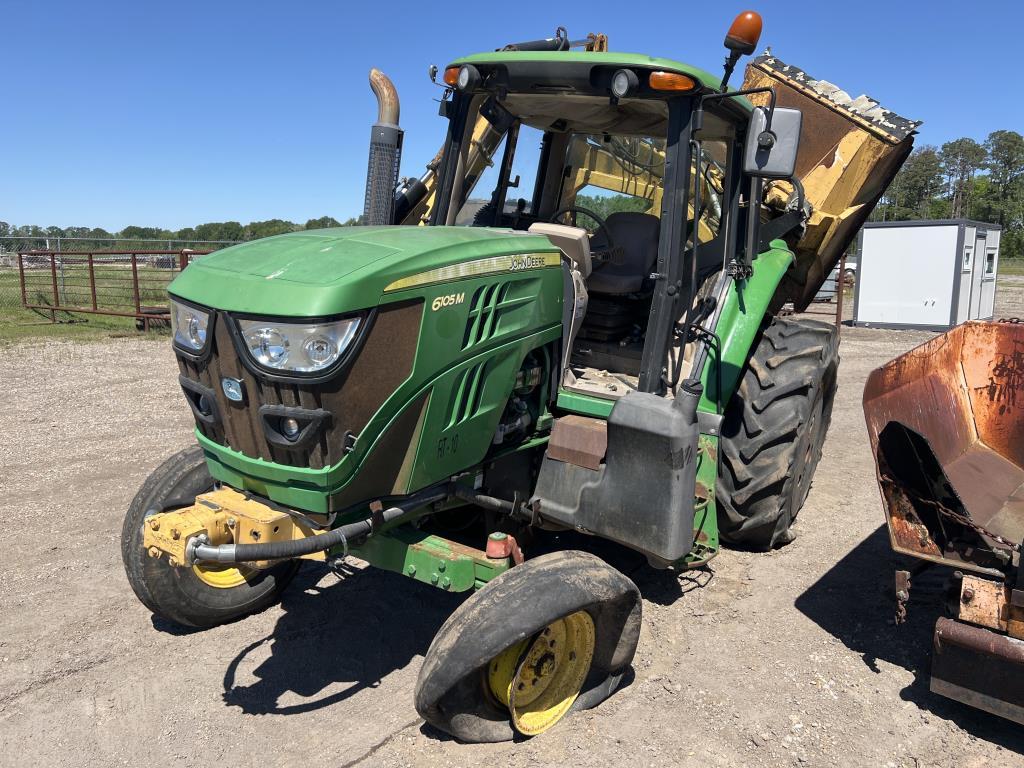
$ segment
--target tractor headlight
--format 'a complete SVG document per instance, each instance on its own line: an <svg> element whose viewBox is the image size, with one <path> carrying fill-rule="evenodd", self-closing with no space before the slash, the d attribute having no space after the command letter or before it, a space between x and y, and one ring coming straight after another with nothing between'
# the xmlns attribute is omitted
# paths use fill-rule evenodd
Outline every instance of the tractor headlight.
<svg viewBox="0 0 1024 768"><path fill-rule="evenodd" d="M362 319L357 317L322 323L291 323L246 319L237 320L245 347L253 360L264 368L281 371L301 373L314 373L328 368L338 361L355 337Z"/></svg>
<svg viewBox="0 0 1024 768"><path fill-rule="evenodd" d="M186 350L196 353L201 352L206 346L210 317L210 312L170 299L170 316L174 343Z"/></svg>

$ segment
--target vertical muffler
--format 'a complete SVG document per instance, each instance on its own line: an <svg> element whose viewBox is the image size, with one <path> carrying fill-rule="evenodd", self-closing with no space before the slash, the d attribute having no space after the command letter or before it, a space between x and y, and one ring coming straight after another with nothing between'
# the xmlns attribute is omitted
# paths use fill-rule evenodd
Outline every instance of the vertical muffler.
<svg viewBox="0 0 1024 768"><path fill-rule="evenodd" d="M369 82L378 102L378 117L371 130L363 218L363 223L367 225L389 225L394 223L395 190L398 184L403 133L399 126L400 105L397 91L392 81L380 70L372 68L369 74Z"/></svg>

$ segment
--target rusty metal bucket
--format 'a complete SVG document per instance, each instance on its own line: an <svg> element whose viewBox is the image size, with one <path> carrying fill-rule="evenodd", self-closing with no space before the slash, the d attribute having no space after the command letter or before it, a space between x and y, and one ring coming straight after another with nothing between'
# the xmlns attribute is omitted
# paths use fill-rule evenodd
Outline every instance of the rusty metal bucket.
<svg viewBox="0 0 1024 768"><path fill-rule="evenodd" d="M957 327L882 366L871 374L865 387L863 405L894 551L975 571L997 573L1009 567L1013 551L1024 539L1024 324L1012 322L972 322Z"/></svg>

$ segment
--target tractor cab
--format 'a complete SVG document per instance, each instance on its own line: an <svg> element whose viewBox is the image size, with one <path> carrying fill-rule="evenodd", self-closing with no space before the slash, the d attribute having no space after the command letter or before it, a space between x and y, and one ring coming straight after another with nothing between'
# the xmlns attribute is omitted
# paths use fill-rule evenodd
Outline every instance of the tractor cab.
<svg viewBox="0 0 1024 768"><path fill-rule="evenodd" d="M441 109L450 123L439 167L436 197L425 220L428 224L504 228L544 235L564 253L566 271L563 391L612 401L634 390L672 396L691 370L694 348L678 328L706 320L714 308L712 275L723 275L732 261L749 264L761 247L744 254L740 243L753 186L741 167L754 109L744 97L723 95L713 75L676 61L607 51L553 52L509 50L458 59L445 69L446 96ZM799 120L785 123L796 134L774 146L795 156Z"/></svg>

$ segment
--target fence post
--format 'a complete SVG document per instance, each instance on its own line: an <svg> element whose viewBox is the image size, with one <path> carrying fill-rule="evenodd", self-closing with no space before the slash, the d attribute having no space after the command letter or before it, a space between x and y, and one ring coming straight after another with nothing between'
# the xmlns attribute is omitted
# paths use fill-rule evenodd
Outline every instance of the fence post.
<svg viewBox="0 0 1024 768"><path fill-rule="evenodd" d="M58 292L58 286L56 266L56 255L51 251L49 255L50 257L52 292L54 307L59 307L60 303ZM56 313L54 309L50 311L52 322L56 323Z"/></svg>
<svg viewBox="0 0 1024 768"><path fill-rule="evenodd" d="M94 257L92 253L88 253L88 261L89 281L91 293L92 307L94 310L98 309L97 300L97 294L94 267Z"/></svg>
<svg viewBox="0 0 1024 768"><path fill-rule="evenodd" d="M25 280L24 261L24 254L18 253L19 272L22 301L23 306L27 306L27 289Z"/></svg>
<svg viewBox="0 0 1024 768"><path fill-rule="evenodd" d="M140 292L138 280L137 257L137 253L131 253L131 259L134 301L136 314L141 316L141 307Z"/></svg>
<svg viewBox="0 0 1024 768"><path fill-rule="evenodd" d="M60 260L59 272L60 280L60 294L62 298L67 297L66 282L66 275L64 265L64 260L62 257ZM56 250L59 255L62 251L61 244L61 237L56 237Z"/></svg>

